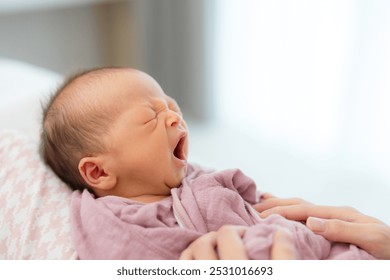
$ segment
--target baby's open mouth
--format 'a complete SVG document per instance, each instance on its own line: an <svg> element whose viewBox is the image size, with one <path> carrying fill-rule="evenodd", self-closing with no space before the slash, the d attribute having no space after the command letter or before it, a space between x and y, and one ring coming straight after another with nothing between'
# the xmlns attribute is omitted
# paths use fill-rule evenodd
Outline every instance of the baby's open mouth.
<svg viewBox="0 0 390 280"><path fill-rule="evenodd" d="M187 135L183 135L179 140L175 148L173 153L175 157L181 160L186 160L186 156L184 151L184 147L186 136Z"/></svg>

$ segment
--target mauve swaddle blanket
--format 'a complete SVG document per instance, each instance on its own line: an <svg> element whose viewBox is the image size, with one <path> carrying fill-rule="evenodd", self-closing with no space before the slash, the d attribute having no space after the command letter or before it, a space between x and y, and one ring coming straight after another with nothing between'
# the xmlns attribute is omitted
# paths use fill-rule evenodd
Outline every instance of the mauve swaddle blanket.
<svg viewBox="0 0 390 280"><path fill-rule="evenodd" d="M269 259L269 252L272 245L275 231L280 227L287 228L292 232L294 240L300 259L373 259L371 255L353 245L331 243L320 236L314 234L301 223L287 220L280 216L274 214L266 219L260 219L250 205L258 202L259 198L255 183L239 170L227 170L219 172L211 172L205 171L195 166L189 165L187 176L183 181L181 187L172 189L172 196L157 202L145 204L128 199L112 196L108 196L96 199L87 191L73 193L71 210L72 230L72 241L80 259L178 259L182 251L195 239L207 232L215 230L226 224L250 226L243 238L250 259Z"/></svg>

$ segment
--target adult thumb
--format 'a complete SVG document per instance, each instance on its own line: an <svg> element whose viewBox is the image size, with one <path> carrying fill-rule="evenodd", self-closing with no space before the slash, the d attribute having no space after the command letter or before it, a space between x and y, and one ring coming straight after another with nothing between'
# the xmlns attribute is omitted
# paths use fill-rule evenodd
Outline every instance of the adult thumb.
<svg viewBox="0 0 390 280"><path fill-rule="evenodd" d="M321 235L330 241L350 243L357 245L363 248L367 246L367 238L369 234L370 229L365 224L361 224L334 219L322 219L313 217L309 217L306 222L307 227L317 234Z"/></svg>

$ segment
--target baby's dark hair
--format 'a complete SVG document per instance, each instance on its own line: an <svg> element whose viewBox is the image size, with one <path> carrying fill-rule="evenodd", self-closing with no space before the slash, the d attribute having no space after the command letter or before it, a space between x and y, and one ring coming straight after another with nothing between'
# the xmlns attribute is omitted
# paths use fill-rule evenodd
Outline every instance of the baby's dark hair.
<svg viewBox="0 0 390 280"><path fill-rule="evenodd" d="M41 133L40 153L43 160L66 184L74 190L82 190L90 187L84 180L80 174L78 168L79 161L86 156L90 156L100 153L105 152L107 148L104 138L109 132L109 127L117 117L119 110L101 102L101 93L97 90L102 79L110 78L110 75L116 75L117 71L124 68L100 68L81 72L67 79L54 93L43 107L43 113Z"/></svg>

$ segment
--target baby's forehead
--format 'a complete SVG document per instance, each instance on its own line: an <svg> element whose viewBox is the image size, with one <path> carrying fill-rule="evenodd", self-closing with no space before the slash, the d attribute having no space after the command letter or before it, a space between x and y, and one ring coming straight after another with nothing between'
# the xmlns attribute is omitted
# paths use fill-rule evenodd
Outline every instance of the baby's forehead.
<svg viewBox="0 0 390 280"><path fill-rule="evenodd" d="M137 70L129 69L126 71L122 71L117 73L113 76L106 76L102 81L101 79L102 84L103 94L113 98L120 98L124 102L129 99L131 102L144 101L153 101L157 102L162 100L167 101L172 99L168 96L167 96L156 80L147 74Z"/></svg>
<svg viewBox="0 0 390 280"><path fill-rule="evenodd" d="M67 90L71 92L69 96L76 95L72 103L79 108L86 106L92 106L98 109L102 107L113 106L114 108L128 105L130 103L134 105L142 103L176 103L173 99L166 95L158 83L151 77L147 74L137 70L131 69L112 69L108 70L100 70L96 72L88 73L78 78L70 84Z"/></svg>

